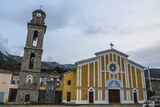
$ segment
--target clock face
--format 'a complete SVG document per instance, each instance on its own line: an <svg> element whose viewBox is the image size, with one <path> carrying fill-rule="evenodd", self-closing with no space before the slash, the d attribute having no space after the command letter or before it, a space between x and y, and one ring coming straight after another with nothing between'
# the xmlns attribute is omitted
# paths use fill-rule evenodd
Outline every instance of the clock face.
<svg viewBox="0 0 160 107"><path fill-rule="evenodd" d="M41 13L39 13L35 14L39 17L41 17Z"/></svg>
<svg viewBox="0 0 160 107"><path fill-rule="evenodd" d="M117 68L116 64L113 63L109 65L109 67L110 71L114 72L118 69Z"/></svg>

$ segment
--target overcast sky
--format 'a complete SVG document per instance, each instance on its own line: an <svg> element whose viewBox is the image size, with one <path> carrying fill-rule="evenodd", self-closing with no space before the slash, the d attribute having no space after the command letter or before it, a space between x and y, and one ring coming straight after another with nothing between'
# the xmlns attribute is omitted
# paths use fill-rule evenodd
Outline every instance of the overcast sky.
<svg viewBox="0 0 160 107"><path fill-rule="evenodd" d="M45 12L47 16L46 19L47 31L45 35L43 49L44 49L43 56L43 60L48 61L55 61L62 64L70 63L73 64L77 61L88 58L93 57L95 52L110 49L109 45L111 42L114 44L114 48L124 53L129 55L129 59L130 59L142 65L152 67L160 67L160 0L95 0L0 0L0 25L1 23L0 32L0 50L2 51L6 50L11 54L18 55L22 56L27 34L27 22L31 21L32 12L37 9L39 9L39 5L43 6L42 8Z"/></svg>

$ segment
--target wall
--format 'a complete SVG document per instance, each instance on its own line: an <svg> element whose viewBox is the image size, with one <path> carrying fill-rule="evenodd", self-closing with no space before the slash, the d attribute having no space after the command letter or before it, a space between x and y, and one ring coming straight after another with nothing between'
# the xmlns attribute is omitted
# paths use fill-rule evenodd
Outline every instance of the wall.
<svg viewBox="0 0 160 107"><path fill-rule="evenodd" d="M12 74L10 73L0 73L0 92L4 92L4 97L3 101L4 103L8 102L9 90L11 80L12 76Z"/></svg>
<svg viewBox="0 0 160 107"><path fill-rule="evenodd" d="M63 102L66 102L67 98L67 92L71 92L71 101L76 100L76 72L74 71L69 71L65 73L63 79L63 95L62 96ZM67 81L70 80L71 80L71 85L67 85Z"/></svg>

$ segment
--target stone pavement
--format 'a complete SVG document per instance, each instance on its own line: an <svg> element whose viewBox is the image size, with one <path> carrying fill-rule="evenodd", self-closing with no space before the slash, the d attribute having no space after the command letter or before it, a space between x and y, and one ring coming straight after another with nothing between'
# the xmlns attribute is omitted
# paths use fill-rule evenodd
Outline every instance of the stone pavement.
<svg viewBox="0 0 160 107"><path fill-rule="evenodd" d="M115 104L112 104L108 105L0 105L0 107L141 107L143 106L138 104L134 105L130 105L132 104L128 105L121 105Z"/></svg>

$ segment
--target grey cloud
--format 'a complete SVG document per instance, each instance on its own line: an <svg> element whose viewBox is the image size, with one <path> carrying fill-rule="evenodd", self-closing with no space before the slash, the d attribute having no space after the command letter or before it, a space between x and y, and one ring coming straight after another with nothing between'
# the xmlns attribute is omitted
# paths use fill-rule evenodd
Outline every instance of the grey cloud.
<svg viewBox="0 0 160 107"><path fill-rule="evenodd" d="M76 2L71 2L63 1L65 2L61 2L59 5L47 6L45 9L47 13L47 21L46 19L48 26L48 28L51 30L56 29L60 29L66 27L64 26L68 26L75 16L78 10L78 4L74 3Z"/></svg>
<svg viewBox="0 0 160 107"><path fill-rule="evenodd" d="M10 54L14 55L18 55L22 56L23 55L24 47L25 46L21 45L18 46L15 45L11 47L12 49L10 53Z"/></svg>
<svg viewBox="0 0 160 107"><path fill-rule="evenodd" d="M145 66L155 67L159 67L160 65L160 47L159 49L160 44L159 44L146 48L144 48L140 50L129 52L132 59L138 62L139 62Z"/></svg>
<svg viewBox="0 0 160 107"><path fill-rule="evenodd" d="M7 51L8 51L8 46L7 48L8 43L8 39L3 38L1 34L0 35L0 51L4 52Z"/></svg>

